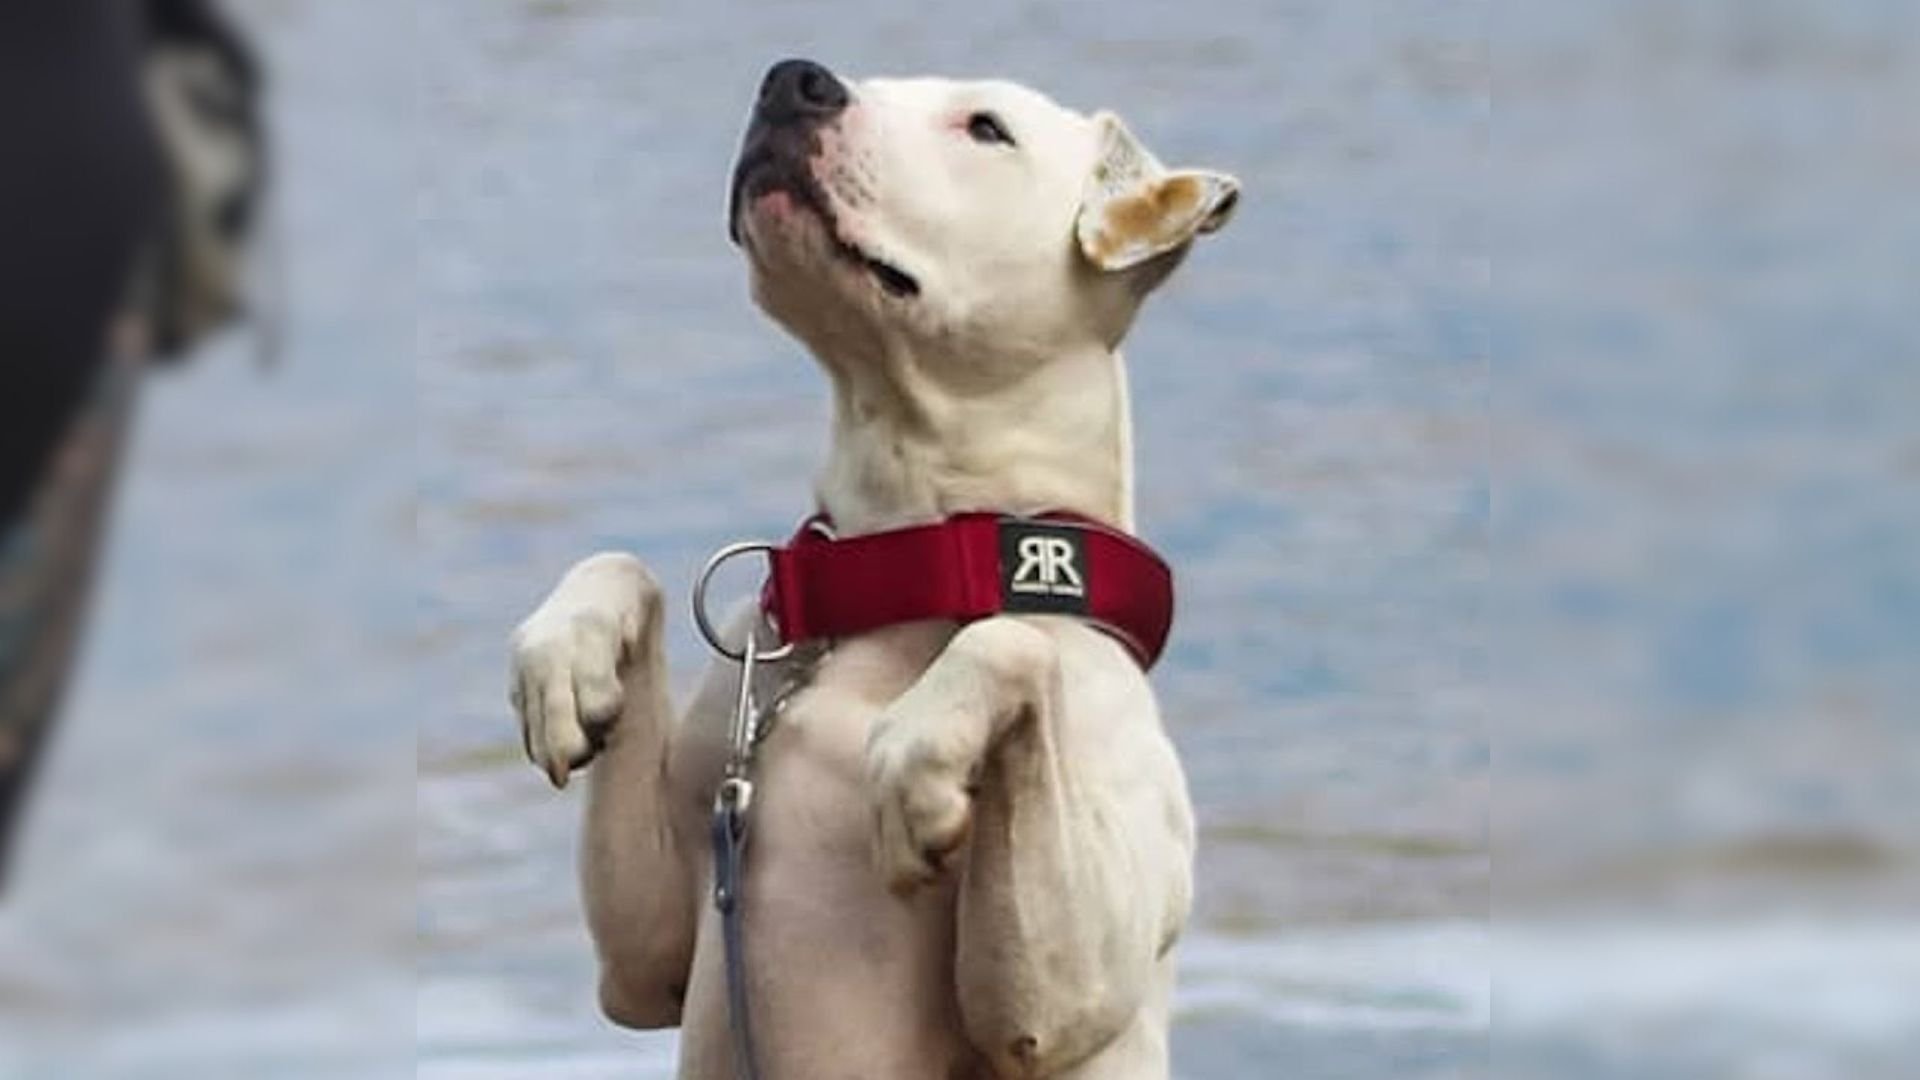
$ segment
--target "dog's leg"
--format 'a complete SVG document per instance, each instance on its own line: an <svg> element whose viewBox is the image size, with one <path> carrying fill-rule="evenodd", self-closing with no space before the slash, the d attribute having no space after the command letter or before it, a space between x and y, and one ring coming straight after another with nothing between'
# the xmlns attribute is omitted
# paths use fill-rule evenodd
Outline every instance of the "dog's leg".
<svg viewBox="0 0 1920 1080"><path fill-rule="evenodd" d="M591 770L579 867L586 916L601 964L600 1003L608 1018L632 1028L677 1025L692 957L697 914L692 856L679 842L667 789L668 743L674 731L662 634L662 596L657 583L636 558L604 553L578 563L513 636L513 698L529 755L557 787L564 787L570 770L601 756Z"/></svg>
<svg viewBox="0 0 1920 1080"><path fill-rule="evenodd" d="M1162 960L1184 924L1191 897L1192 822L1179 765L1160 727L1146 685L1107 642L1069 641L1029 623L1001 616L964 627L913 687L886 710L869 737L867 765L881 871L896 892L906 893L935 876L966 839L957 942L956 980L962 1015L970 1039L1005 1076L1052 1077L1100 1050L1129 1028L1165 977ZM1064 698L1071 683L1075 697L1070 711Z"/></svg>

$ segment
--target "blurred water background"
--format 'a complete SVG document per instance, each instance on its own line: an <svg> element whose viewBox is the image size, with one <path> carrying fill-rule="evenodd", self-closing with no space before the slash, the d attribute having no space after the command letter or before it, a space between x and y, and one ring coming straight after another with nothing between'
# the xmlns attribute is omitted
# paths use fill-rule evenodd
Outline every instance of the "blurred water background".
<svg viewBox="0 0 1920 1080"><path fill-rule="evenodd" d="M1117 109L1164 159L1236 171L1247 189L1239 214L1150 304L1131 340L1143 531L1179 568L1182 614L1156 680L1202 816L1201 896L1185 946L1174 1055L1181 1078L1862 1078L1915 1076L1920 1060L1920 729L1920 300L1916 13L1898 2L1760 3L1114 2L686 6L607 0L248 0L275 66L295 318L287 366L262 380L230 352L149 387L89 655L0 940L0 1075L573 1077L670 1076L673 1036L626 1033L599 1020L572 870L579 794L555 795L523 761L504 697L504 635L574 558L607 546L639 551L677 591L718 543L783 533L806 506L825 421L820 378L798 348L753 312L722 222L725 178L751 93L768 62L804 54L847 72L1014 76L1078 107ZM703 657L678 623L671 650L683 686Z"/></svg>

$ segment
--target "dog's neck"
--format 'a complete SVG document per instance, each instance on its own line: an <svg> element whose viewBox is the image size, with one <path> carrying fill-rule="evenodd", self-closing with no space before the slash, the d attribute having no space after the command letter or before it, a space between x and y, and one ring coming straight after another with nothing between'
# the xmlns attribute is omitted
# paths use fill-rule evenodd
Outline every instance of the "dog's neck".
<svg viewBox="0 0 1920 1080"><path fill-rule="evenodd" d="M842 534L855 535L933 521L955 513L980 510L1020 513L1071 511L1128 531L1134 528L1132 448L1127 380L1120 354L1098 347L1051 359L1011 385L957 392L917 373L913 363L825 365L834 387L830 454L816 484L816 499Z"/></svg>

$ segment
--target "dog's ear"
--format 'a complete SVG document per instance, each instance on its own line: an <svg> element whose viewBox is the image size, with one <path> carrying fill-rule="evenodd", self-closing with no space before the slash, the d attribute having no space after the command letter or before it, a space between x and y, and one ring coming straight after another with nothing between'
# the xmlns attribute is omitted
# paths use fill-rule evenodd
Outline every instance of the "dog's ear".
<svg viewBox="0 0 1920 1080"><path fill-rule="evenodd" d="M1100 112L1092 118L1097 127L1098 151L1084 191L1075 230L1081 251L1094 266L1107 271L1122 271L1190 243L1197 235L1213 232L1225 224L1238 201L1239 182L1227 174L1201 170L1168 170L1139 142L1114 113Z"/></svg>

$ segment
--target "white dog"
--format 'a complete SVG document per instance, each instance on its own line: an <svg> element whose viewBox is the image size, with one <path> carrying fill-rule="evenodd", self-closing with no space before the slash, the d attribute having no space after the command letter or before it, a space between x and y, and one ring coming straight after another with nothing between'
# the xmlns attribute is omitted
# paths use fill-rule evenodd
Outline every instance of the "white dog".
<svg viewBox="0 0 1920 1080"><path fill-rule="evenodd" d="M998 614L974 620L915 619L836 639L803 670L769 663L764 691L803 676L758 752L744 895L746 966L761 1074L773 1080L946 1080L970 1077L1165 1078L1174 945L1189 914L1194 830L1184 778L1136 654L1096 624L1069 615ZM814 63L787 60L767 74L734 178L729 227L749 260L755 302L808 346L831 380L834 408L829 450L814 496L840 537L858 537L982 510L1015 515L1064 510L1130 533L1133 528L1128 393L1118 346L1144 297L1177 265L1196 236L1223 225L1238 195L1231 177L1162 167L1112 114L1080 115L1016 84L923 79L844 82ZM578 563L513 636L513 698L529 755L557 787L592 759L581 866L586 911L601 963L600 1003L612 1020L633 1027L684 1026L682 1078L735 1075L708 824L724 762L739 665L716 662L678 723L668 703L661 588L635 557L606 552ZM734 619L729 640L780 641L777 629L751 607Z"/></svg>

